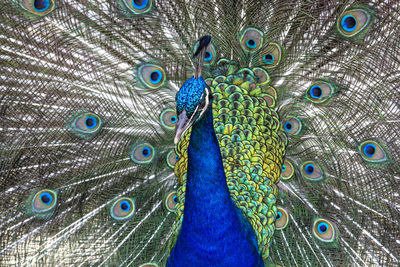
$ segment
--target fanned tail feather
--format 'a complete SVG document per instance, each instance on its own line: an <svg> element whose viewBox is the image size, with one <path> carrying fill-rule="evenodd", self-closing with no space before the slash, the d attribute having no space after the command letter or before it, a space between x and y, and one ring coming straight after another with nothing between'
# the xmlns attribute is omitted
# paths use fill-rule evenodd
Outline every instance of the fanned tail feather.
<svg viewBox="0 0 400 267"><path fill-rule="evenodd" d="M242 68L265 67L271 88L262 86L265 99L279 114L287 146L277 202L280 217L276 220L268 261L283 266L398 266L400 259L400 197L400 138L400 73L400 4L396 1L372 1L368 3L355 1L141 1L152 4L150 8L136 9L124 0L102 2L93 0L72 2L49 0L50 6L46 14L24 8L26 1L12 0L0 6L0 74L1 78L0 115L0 215L0 266L139 266L148 262L165 266L173 238L180 225L173 213L182 206L174 199L179 183L171 168L176 163L173 141L175 94L184 81L192 76L195 61L192 57L198 38L206 34L212 36L210 63L205 64L204 77L213 79L219 75L227 76ZM264 34L262 47L256 53L246 50L240 41L249 27ZM355 36L343 29L342 20L346 14L368 22Z"/></svg>

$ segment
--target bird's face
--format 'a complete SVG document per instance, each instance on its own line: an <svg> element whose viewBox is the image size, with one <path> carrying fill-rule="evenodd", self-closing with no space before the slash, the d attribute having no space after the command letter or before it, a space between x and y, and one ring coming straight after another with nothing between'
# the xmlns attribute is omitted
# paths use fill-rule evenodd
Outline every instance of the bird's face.
<svg viewBox="0 0 400 267"><path fill-rule="evenodd" d="M211 102L211 91L205 82L202 77L196 79L192 77L185 82L182 86L178 92L176 96L176 105L178 118L178 122L176 128L175 138L174 140L175 144L178 143L182 135L198 120L202 117L205 111L209 108Z"/></svg>

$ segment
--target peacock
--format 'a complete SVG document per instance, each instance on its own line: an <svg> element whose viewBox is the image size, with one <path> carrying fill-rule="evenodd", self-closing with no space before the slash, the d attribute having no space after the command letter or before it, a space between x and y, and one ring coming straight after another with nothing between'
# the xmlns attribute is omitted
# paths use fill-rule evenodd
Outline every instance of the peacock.
<svg viewBox="0 0 400 267"><path fill-rule="evenodd" d="M312 1L302 0L212 0L208 1L112 0L4 0L0 7L0 202L0 266L132 266L137 267L194 266L400 266L400 3L396 0L357 1L353 0Z"/></svg>

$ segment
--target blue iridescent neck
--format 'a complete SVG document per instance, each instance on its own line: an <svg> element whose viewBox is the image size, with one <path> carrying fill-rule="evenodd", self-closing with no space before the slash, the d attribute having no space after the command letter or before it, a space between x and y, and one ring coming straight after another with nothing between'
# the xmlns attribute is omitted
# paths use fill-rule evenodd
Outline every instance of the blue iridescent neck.
<svg viewBox="0 0 400 267"><path fill-rule="evenodd" d="M184 213L182 226L175 246L171 253L167 266L264 266L262 260L257 251L257 246L253 230L240 211L236 208L231 199L227 185L218 142L213 125L212 110L211 106L205 113L202 118L193 125L188 150L188 166Z"/></svg>

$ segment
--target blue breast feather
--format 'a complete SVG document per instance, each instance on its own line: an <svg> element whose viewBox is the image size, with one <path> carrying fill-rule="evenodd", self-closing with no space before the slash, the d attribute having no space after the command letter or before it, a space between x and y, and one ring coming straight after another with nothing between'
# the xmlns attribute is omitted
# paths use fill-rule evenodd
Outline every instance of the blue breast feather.
<svg viewBox="0 0 400 267"><path fill-rule="evenodd" d="M171 253L167 266L238 266L242 267L249 266L264 266L263 260L259 254L255 234L250 224L239 209L232 202L227 185L218 142L213 126L212 111L210 107L204 116L192 127L191 137L188 149L188 167L184 214L182 226L175 246Z"/></svg>

